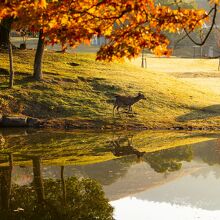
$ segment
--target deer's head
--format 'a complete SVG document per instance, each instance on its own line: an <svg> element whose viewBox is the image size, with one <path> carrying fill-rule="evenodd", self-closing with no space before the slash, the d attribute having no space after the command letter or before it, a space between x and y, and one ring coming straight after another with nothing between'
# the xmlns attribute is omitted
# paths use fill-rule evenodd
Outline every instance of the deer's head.
<svg viewBox="0 0 220 220"><path fill-rule="evenodd" d="M147 100L146 99L146 98L143 94L139 92L138 95L139 99Z"/></svg>

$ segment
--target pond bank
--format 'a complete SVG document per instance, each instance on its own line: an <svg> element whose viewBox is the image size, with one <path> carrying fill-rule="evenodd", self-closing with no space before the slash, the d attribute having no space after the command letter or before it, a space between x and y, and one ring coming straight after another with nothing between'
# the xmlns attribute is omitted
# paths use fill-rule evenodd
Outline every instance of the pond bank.
<svg viewBox="0 0 220 220"><path fill-rule="evenodd" d="M143 123L128 123L130 122L124 123L116 120L111 123L107 123L104 121L98 120L100 121L94 120L83 120L61 119L42 119L34 118L26 116L8 116L2 115L4 116L0 116L0 127L11 128L9 127L32 128L42 128L65 129L81 129L116 130L183 130L187 131L192 130L220 130L220 125L214 125L206 124L208 125L202 124L203 125L197 124L188 124L177 122L176 124L172 123L156 123L158 124L150 123L147 125Z"/></svg>

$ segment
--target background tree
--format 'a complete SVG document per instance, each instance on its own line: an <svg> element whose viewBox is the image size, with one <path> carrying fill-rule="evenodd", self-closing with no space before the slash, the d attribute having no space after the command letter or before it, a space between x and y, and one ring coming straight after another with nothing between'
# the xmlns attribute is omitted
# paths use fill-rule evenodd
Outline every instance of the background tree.
<svg viewBox="0 0 220 220"><path fill-rule="evenodd" d="M9 37L11 29L12 19L10 18L5 18L1 20L0 25L0 47L6 48L8 47Z"/></svg>

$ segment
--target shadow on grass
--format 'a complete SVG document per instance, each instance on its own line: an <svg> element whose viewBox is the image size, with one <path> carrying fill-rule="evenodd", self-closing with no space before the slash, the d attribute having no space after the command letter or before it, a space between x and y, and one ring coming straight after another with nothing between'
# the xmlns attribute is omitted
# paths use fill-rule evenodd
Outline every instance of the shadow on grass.
<svg viewBox="0 0 220 220"><path fill-rule="evenodd" d="M189 113L179 116L176 120L180 122L184 122L192 120L205 119L209 118L214 117L220 116L220 105L212 105L199 109L195 110Z"/></svg>
<svg viewBox="0 0 220 220"><path fill-rule="evenodd" d="M0 75L7 76L9 75L9 71L7 69L1 68L0 69Z"/></svg>
<svg viewBox="0 0 220 220"><path fill-rule="evenodd" d="M81 65L80 64L72 62L73 63L70 63L68 64L74 67L77 66Z"/></svg>
<svg viewBox="0 0 220 220"><path fill-rule="evenodd" d="M113 103L113 100L114 96L122 91L122 89L118 86L112 84L108 84L108 83L101 79L94 78L91 82L90 80L90 85L92 86L93 90L97 92L98 93L102 93L107 97L111 100L106 101L109 103Z"/></svg>
<svg viewBox="0 0 220 220"><path fill-rule="evenodd" d="M28 73L28 75L24 75L26 76L19 79L15 79L15 84L17 85L21 85L31 82L36 82L36 80L32 77L34 76L30 76ZM16 73L14 74L18 74L20 73Z"/></svg>
<svg viewBox="0 0 220 220"><path fill-rule="evenodd" d="M16 71L14 72L15 78L15 84L25 84L29 82L33 82L34 81L33 76L29 75L31 74L27 72L22 72ZM9 76L9 71L7 70L8 69L0 68L0 76L3 77L3 80L0 82L3 83L3 87L1 84L1 88L7 88L8 86L9 85L4 86L4 84L8 84Z"/></svg>

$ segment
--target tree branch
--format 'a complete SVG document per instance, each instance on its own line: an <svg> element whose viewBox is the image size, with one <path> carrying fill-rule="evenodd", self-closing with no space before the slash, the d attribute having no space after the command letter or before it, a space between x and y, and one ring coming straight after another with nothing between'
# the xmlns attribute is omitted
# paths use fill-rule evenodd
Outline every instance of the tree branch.
<svg viewBox="0 0 220 220"><path fill-rule="evenodd" d="M186 29L184 29L184 30L186 34L180 39L175 43L174 48L176 47L178 43L187 37L196 45L200 46L204 45L210 34L215 24L215 21L217 13L217 4L214 5L214 6L209 12L203 19L208 16L212 13L213 10L214 12L211 25L209 30L204 39L200 42L195 42L197 41L193 39L190 35L191 32L192 34L193 30L192 30L189 32L188 33Z"/></svg>

